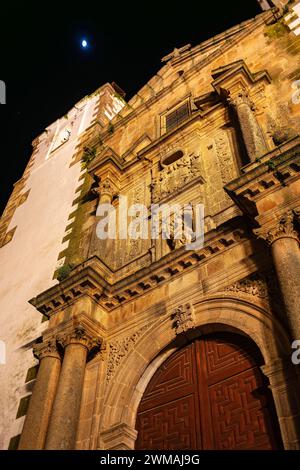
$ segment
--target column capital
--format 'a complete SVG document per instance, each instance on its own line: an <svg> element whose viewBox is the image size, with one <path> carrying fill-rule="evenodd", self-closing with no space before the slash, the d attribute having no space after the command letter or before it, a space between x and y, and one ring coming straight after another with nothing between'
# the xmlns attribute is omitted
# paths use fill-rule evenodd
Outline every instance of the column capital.
<svg viewBox="0 0 300 470"><path fill-rule="evenodd" d="M57 340L58 344L63 348L64 348L71 344L79 344L85 347L89 353L93 351L94 352L99 351L102 343L101 339L94 336L92 332L88 331L88 330L83 324L79 323L76 325L72 326L72 328L67 331L62 333L58 335Z"/></svg>
<svg viewBox="0 0 300 470"><path fill-rule="evenodd" d="M228 104L236 108L241 105L248 105L254 112L255 108L255 107L254 103L250 99L248 90L245 88L239 88L236 92L229 90L227 97L226 97Z"/></svg>
<svg viewBox="0 0 300 470"><path fill-rule="evenodd" d="M295 229L294 221L297 211L289 210L288 212L277 219L275 223L273 223L271 227L269 224L265 227L264 226L253 230L254 234L259 238L261 238L268 243L267 244L271 246L276 240L283 238L291 238L297 240L299 243L299 237L297 232Z"/></svg>
<svg viewBox="0 0 300 470"><path fill-rule="evenodd" d="M100 180L99 186L93 189L93 193L98 196L99 200L99 203L111 203L113 199L114 196L118 194L118 188L117 186L110 177L107 177Z"/></svg>
<svg viewBox="0 0 300 470"><path fill-rule="evenodd" d="M36 358L40 360L41 360L45 357L53 357L59 359L61 359L57 346L56 338L52 338L45 341L41 343L35 343L33 347L33 353Z"/></svg>

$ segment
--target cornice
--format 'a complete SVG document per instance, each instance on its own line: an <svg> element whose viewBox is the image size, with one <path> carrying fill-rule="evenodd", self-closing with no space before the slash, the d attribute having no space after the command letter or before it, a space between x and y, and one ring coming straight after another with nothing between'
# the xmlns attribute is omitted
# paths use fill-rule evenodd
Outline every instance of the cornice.
<svg viewBox="0 0 300 470"><path fill-rule="evenodd" d="M299 178L300 172L300 136L298 136L285 143L261 157L258 161L251 164L243 168L244 174L227 184L224 188L238 206L245 210L252 215L255 213L256 202L267 194L287 185Z"/></svg>
<svg viewBox="0 0 300 470"><path fill-rule="evenodd" d="M232 220L229 225L221 231L215 230L207 234L204 247L197 251L185 250L184 246L159 260L149 266L145 267L121 280L115 282L112 271L105 267L98 257L94 256L72 270L69 277L29 301L34 306L43 314L49 317L68 306L72 305L84 296L90 298L105 310L110 311L125 303L130 302L138 297L159 286L170 281L216 256L227 249L248 239L246 228L241 226L241 220Z"/></svg>
<svg viewBox="0 0 300 470"><path fill-rule="evenodd" d="M73 318L66 321L60 323L51 328L46 329L43 335L43 344L47 345L49 343L53 344L53 341L61 343L60 345L64 347L72 338L70 337L73 335L79 334L79 338L83 334L88 335L90 339L97 338L101 339L103 343L107 333L106 329L97 321L93 318L92 320L86 313L81 313ZM63 337L65 343L63 346Z"/></svg>
<svg viewBox="0 0 300 470"><path fill-rule="evenodd" d="M268 72L264 70L254 73L252 73L244 61L245 60L240 60L224 66L220 67L217 69L212 71L212 77L216 79L212 82L212 86L218 94L222 94L222 88L233 79L239 76L244 78L245 84L253 85L261 81L265 81L267 83L271 83L271 78Z"/></svg>

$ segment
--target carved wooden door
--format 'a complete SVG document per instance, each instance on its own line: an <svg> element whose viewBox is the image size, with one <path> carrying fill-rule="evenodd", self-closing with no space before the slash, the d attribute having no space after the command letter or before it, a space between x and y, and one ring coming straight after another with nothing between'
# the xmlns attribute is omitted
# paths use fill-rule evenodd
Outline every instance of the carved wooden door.
<svg viewBox="0 0 300 470"><path fill-rule="evenodd" d="M158 370L150 381L139 406L136 426L138 433L136 449L177 450L200 449L275 449L281 447L277 421L272 398L259 368L261 359L255 346L244 337L237 335L222 334L207 337L196 341L173 354Z"/></svg>

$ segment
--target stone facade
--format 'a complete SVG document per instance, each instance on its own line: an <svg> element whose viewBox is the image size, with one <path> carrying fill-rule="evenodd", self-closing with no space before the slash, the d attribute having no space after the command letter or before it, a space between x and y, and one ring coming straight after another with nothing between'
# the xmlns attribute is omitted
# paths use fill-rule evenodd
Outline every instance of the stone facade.
<svg viewBox="0 0 300 470"><path fill-rule="evenodd" d="M164 66L107 124L95 120L83 133L72 159L71 170L82 158L87 164L81 175L82 184L74 201L74 207L59 255L63 269L59 271L59 282L43 282L31 289L31 315L43 314L48 320L34 349L40 365L19 444L19 449L134 449L137 433L135 426L138 405L149 381L160 365L182 345L207 332L221 331L238 332L255 340L264 360L262 371L269 381L275 404L283 442L285 449L300 449L300 428L299 369L291 361L291 342L300 338L299 309L300 273L299 228L300 193L300 104L292 100L294 81L300 77L299 42L287 29L276 36L278 22L282 21L282 11L274 8L193 48L189 44L163 58ZM151 203L204 204L205 246L189 251L171 235L168 239L99 239L96 234L98 221L97 208L100 203L110 203L117 209L124 194L130 203L143 204L150 210ZM34 338L32 333L29 341L18 340L17 349L23 348L29 356Z"/></svg>

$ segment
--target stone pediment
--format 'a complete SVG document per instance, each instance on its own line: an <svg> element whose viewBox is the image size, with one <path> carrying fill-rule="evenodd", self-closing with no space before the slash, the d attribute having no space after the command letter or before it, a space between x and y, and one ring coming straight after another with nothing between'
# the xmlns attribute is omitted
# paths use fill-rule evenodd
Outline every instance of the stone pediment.
<svg viewBox="0 0 300 470"><path fill-rule="evenodd" d="M103 165L103 163L110 160L114 162L115 163L117 167L121 168L123 161L121 157L111 148L107 145L95 158L89 166L89 171L93 172L100 164Z"/></svg>
<svg viewBox="0 0 300 470"><path fill-rule="evenodd" d="M271 78L268 72L264 70L254 73L251 72L244 60L239 60L225 66L220 67L216 69L212 70L211 74L214 80L212 83L212 85L216 92L222 96L224 86L228 85L231 81L235 82L239 82L245 87L252 85L258 82L263 81L266 83L271 83Z"/></svg>

